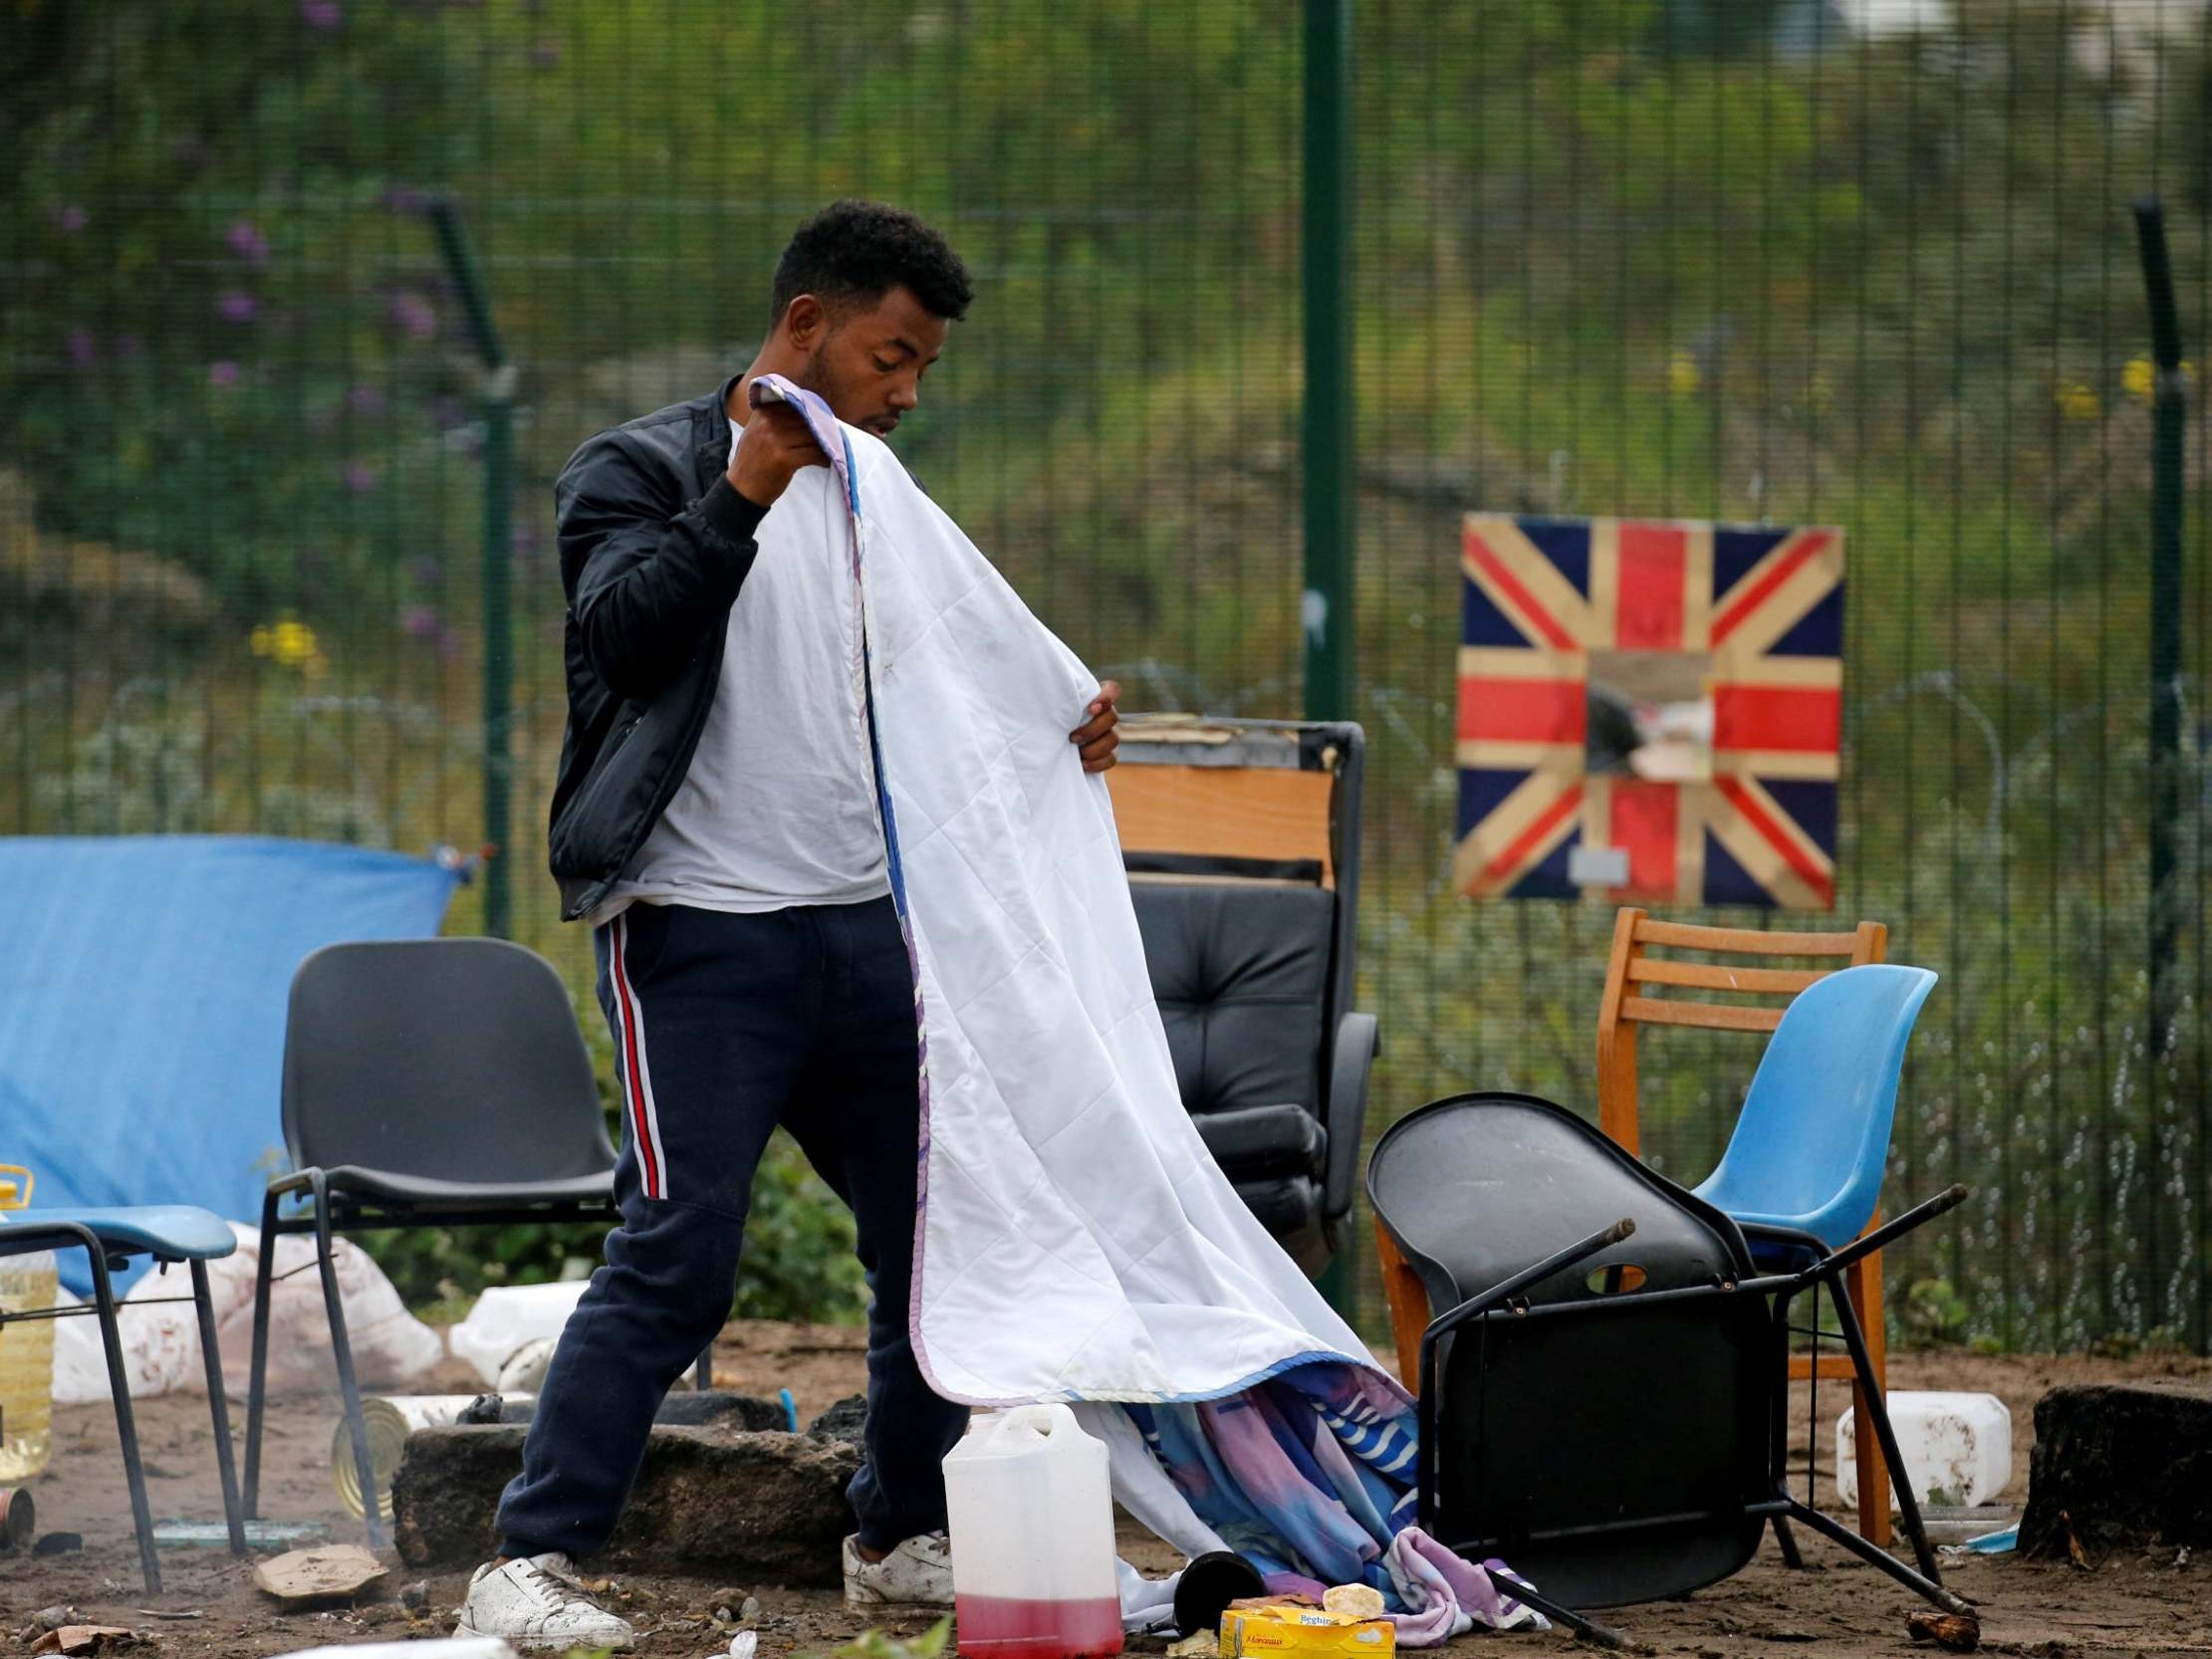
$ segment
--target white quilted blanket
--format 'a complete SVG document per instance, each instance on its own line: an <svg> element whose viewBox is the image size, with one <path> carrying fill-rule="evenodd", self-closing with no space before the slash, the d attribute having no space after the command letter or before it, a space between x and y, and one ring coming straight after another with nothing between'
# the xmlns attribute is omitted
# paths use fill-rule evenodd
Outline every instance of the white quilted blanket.
<svg viewBox="0 0 2212 1659"><path fill-rule="evenodd" d="M795 402L835 461L836 476L805 471L792 488L843 492L846 514L825 501L824 524L849 527L863 600L869 686L894 882L915 962L924 1050L923 1209L912 1329L925 1374L942 1395L981 1406L1050 1400L1157 1402L1225 1397L1301 1359L1336 1358L1371 1366L1368 1352L1238 1199L1183 1110L1149 983L1104 779L1085 774L1070 740L1100 682L1041 622L876 437L837 423L821 399L766 376L752 395Z"/></svg>

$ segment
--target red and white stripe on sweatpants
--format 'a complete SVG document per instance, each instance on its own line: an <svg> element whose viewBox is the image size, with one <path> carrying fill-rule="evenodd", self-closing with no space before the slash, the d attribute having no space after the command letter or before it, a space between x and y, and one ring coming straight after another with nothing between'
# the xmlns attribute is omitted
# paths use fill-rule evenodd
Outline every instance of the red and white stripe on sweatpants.
<svg viewBox="0 0 2212 1659"><path fill-rule="evenodd" d="M646 1036L641 1004L633 992L625 962L627 936L626 913L614 918L611 965L617 1014L620 1068L625 1107L636 1146L644 1195L652 1199L665 1199L665 1161L661 1146L646 1051Z"/></svg>

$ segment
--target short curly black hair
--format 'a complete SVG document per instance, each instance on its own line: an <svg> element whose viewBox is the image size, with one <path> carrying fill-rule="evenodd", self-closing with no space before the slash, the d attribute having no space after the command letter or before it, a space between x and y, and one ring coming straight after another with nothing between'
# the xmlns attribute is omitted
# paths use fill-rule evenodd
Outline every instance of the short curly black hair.
<svg viewBox="0 0 2212 1659"><path fill-rule="evenodd" d="M811 293L835 308L841 303L875 302L896 285L908 288L931 314L954 322L962 318L974 294L968 271L942 235L911 212L881 204L848 199L835 202L801 223L779 260L773 281L771 330L780 325L793 299Z"/></svg>

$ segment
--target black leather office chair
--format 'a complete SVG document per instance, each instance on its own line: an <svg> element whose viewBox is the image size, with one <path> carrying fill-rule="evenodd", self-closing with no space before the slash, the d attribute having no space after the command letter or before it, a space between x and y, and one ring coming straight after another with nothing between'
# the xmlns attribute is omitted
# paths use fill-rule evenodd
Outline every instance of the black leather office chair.
<svg viewBox="0 0 2212 1659"><path fill-rule="evenodd" d="M1119 766L1108 775L1154 993L1166 1028L1182 1098L1213 1155L1252 1210L1305 1268L1316 1272L1340 1247L1354 1195L1368 1079L1376 1045L1376 1018L1352 1011L1363 734L1356 724L1304 724L1156 716L1124 722Z"/></svg>

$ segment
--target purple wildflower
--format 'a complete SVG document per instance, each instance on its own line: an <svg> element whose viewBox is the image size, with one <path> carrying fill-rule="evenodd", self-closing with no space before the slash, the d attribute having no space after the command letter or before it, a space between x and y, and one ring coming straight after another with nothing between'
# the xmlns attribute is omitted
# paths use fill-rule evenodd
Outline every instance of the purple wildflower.
<svg viewBox="0 0 2212 1659"><path fill-rule="evenodd" d="M347 404L353 413L372 418L383 413L387 405L386 396L380 388L372 384L363 383L350 387L346 398Z"/></svg>
<svg viewBox="0 0 2212 1659"><path fill-rule="evenodd" d="M89 224L89 215L84 206L74 203L59 206L55 215L57 225L65 234L76 234L82 232Z"/></svg>
<svg viewBox="0 0 2212 1659"><path fill-rule="evenodd" d="M409 184L396 182L386 185L381 199L386 209L395 213L418 213L426 209L430 199L427 192Z"/></svg>
<svg viewBox="0 0 2212 1659"><path fill-rule="evenodd" d="M533 67L543 69L557 67L561 61L562 53L559 43L549 39L541 39L531 44L526 53L527 62Z"/></svg>
<svg viewBox="0 0 2212 1659"><path fill-rule="evenodd" d="M218 294L215 300L215 311L222 320L237 324L251 324L259 316L260 302L257 296L246 290L231 289Z"/></svg>
<svg viewBox="0 0 2212 1659"><path fill-rule="evenodd" d="M242 218L233 221L227 230L226 241L231 250L248 265L256 269L266 266L271 252L266 238L252 221Z"/></svg>
<svg viewBox="0 0 2212 1659"><path fill-rule="evenodd" d="M373 489L377 482L377 475L369 465L359 460L349 460L341 471L347 488L354 494L364 494Z"/></svg>
<svg viewBox="0 0 2212 1659"><path fill-rule="evenodd" d="M98 359L96 339L90 330L80 325L69 330L66 340L67 356L74 366L81 368L89 366Z"/></svg>
<svg viewBox="0 0 2212 1659"><path fill-rule="evenodd" d="M301 0L300 13L303 22L312 28L323 31L337 30L343 24L343 10L338 0Z"/></svg>
<svg viewBox="0 0 2212 1659"><path fill-rule="evenodd" d="M423 341L430 339L437 331L437 318L434 310L420 294L402 290L391 298L388 309L391 322L412 340Z"/></svg>
<svg viewBox="0 0 2212 1659"><path fill-rule="evenodd" d="M438 559L422 555L411 561L407 568L410 581L417 587L432 588L440 586L444 577L443 563Z"/></svg>
<svg viewBox="0 0 2212 1659"><path fill-rule="evenodd" d="M236 385L240 377L240 366L235 360L220 359L209 363L208 380L212 386L227 388Z"/></svg>
<svg viewBox="0 0 2212 1659"><path fill-rule="evenodd" d="M435 607L427 604L414 604L404 608L401 615L401 626L404 633L415 639L434 639L440 634L443 624L439 613Z"/></svg>

